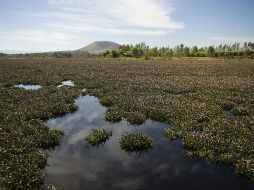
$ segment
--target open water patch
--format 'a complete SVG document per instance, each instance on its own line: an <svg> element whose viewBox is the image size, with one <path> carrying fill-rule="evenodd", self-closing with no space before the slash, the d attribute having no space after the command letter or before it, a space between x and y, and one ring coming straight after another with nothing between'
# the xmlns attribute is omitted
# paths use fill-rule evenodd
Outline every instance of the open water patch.
<svg viewBox="0 0 254 190"><path fill-rule="evenodd" d="M69 80L65 80L67 81L63 81L62 84L57 86L59 88L65 86L75 86L73 81Z"/></svg>
<svg viewBox="0 0 254 190"><path fill-rule="evenodd" d="M118 123L111 124L104 119L106 108L100 104L98 98L91 96L77 98L75 102L79 107L78 111L67 115L63 117L51 119L46 122L46 125L52 129L61 129L65 131L65 134L60 145L50 152L50 156L48 160L48 165L45 169L45 186L52 184L63 189L87 189L129 189L192 189L254 189L254 184L246 179L240 177L235 174L232 168L215 165L206 160L191 158L185 156L185 151L182 143L180 139L170 142L163 134L165 128L170 127L165 124L148 120L138 128L130 125L125 119ZM141 153L130 153L122 150L119 141L120 137L127 133L141 133L148 136L153 140L152 143L153 148ZM85 138L92 132L92 129L103 128L112 132L112 136L101 146L86 146Z"/></svg>
<svg viewBox="0 0 254 190"><path fill-rule="evenodd" d="M37 90L43 87L40 85L28 85L20 84L18 85L14 85L14 87L21 88L28 90Z"/></svg>

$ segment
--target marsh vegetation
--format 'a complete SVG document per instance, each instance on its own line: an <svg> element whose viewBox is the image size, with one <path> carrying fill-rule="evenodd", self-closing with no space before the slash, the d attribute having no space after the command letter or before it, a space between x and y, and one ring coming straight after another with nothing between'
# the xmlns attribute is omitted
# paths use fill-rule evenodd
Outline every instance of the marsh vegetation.
<svg viewBox="0 0 254 190"><path fill-rule="evenodd" d="M110 131L105 130L105 129L100 128L98 129L93 129L91 133L85 138L85 140L89 145L94 146L98 146L104 143L108 140L111 135L112 137L112 132Z"/></svg>
<svg viewBox="0 0 254 190"><path fill-rule="evenodd" d="M125 133L127 134L124 134L120 137L119 142L121 146L122 149L126 151L131 153L132 152L142 152L147 150L151 148L152 148L152 139L145 135L141 133L135 134Z"/></svg>
<svg viewBox="0 0 254 190"><path fill-rule="evenodd" d="M182 142L178 139L171 142L163 135L164 130L170 126L163 123L147 120L144 124L137 126L132 125L124 119L120 122L116 123L111 123L104 120L106 108L101 105L97 97L89 96L83 96L76 99L75 103L79 108L77 112L58 118L49 119L45 124L52 129L60 129L64 130L65 134L59 146L49 152L48 164L45 169L45 187L55 185L63 189L70 189L75 190L81 189L85 186L88 189L123 189L154 189L155 187L159 189L167 189L170 187L174 189L186 189L194 185L198 189L223 189L227 188L236 189L245 189L252 188L254 184L236 175L231 168L227 168L213 164L205 160L187 158ZM84 136L90 136L92 131L98 131L98 126L102 126L107 131L112 131L112 136L101 146L86 146L84 142ZM100 139L100 135L96 135L96 139ZM153 149L150 148L151 138Z"/></svg>
<svg viewBox="0 0 254 190"><path fill-rule="evenodd" d="M76 111L78 107L74 102L75 98L87 94L98 97L100 102L108 108L105 112L106 121L113 122L120 121L124 118L132 124L142 124L148 119L164 123L172 126L164 131L165 136L172 140L181 139L187 151L188 156L207 159L215 163L225 164L233 167L238 174L243 175L249 179L254 181L254 145L253 141L254 129L254 60L207 60L199 61L191 60L187 61L181 60L135 60L99 59L95 60L71 59L15 59L1 58L0 63L0 151L0 170L1 188L14 189L19 189L39 188L43 182L43 170L46 165L47 151L58 144L64 133L57 129L48 129L43 122L50 118L62 116L67 113ZM37 90L26 90L22 88L12 87L17 84L38 84L44 87ZM60 89L56 86L69 79L74 82L76 86L65 86ZM180 96L171 95L184 93ZM229 116L228 112L232 113L233 117Z"/></svg>

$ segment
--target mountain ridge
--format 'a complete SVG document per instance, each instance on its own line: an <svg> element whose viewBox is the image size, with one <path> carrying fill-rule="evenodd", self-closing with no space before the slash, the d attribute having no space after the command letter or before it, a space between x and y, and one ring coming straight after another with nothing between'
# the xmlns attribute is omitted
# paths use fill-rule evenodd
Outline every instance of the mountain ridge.
<svg viewBox="0 0 254 190"><path fill-rule="evenodd" d="M78 51L91 53L94 54L98 54L102 53L106 50L115 50L119 48L120 44L110 41L96 41L92 43L87 45L88 46L83 47L79 49L78 50Z"/></svg>

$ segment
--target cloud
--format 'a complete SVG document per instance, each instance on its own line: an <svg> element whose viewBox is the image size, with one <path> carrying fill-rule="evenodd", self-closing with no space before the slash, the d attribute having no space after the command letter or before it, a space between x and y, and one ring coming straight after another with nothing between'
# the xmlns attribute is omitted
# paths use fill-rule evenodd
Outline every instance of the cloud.
<svg viewBox="0 0 254 190"><path fill-rule="evenodd" d="M171 3L165 0L127 0L54 0L43 0L46 5L42 10L37 9L33 12L16 11L11 13L21 17L25 18L26 22L23 27L7 31L0 31L1 45L5 49L18 49L22 50L27 49L34 50L34 47L41 51L59 49L65 47L69 49L73 48L76 49L81 45L81 39L92 40L96 37L97 40L100 36L111 36L118 35L119 39L128 36L136 38L147 36L162 36L184 28L184 23L172 19L172 15L175 10L175 6ZM27 22L30 25L25 25Z"/></svg>
<svg viewBox="0 0 254 190"><path fill-rule="evenodd" d="M61 32L57 31L39 30L15 30L11 31L7 31L9 32L1 31L0 34L0 39L1 43L0 46L2 47L6 47L3 49L18 50L26 50L43 51L54 50L55 46L67 46L69 47L74 45L74 42L71 40L75 37L74 36ZM52 46L51 50L47 47Z"/></svg>
<svg viewBox="0 0 254 190"><path fill-rule="evenodd" d="M12 39L16 41L22 41L40 43L57 43L64 44L68 41L71 41L72 37L71 36L64 33L58 32L53 32L41 30L22 30L18 31L10 32L10 35L12 35Z"/></svg>
<svg viewBox="0 0 254 190"><path fill-rule="evenodd" d="M119 34L157 35L161 35L169 33L173 31L183 29L184 27L184 23L175 21L171 19L171 15L175 9L174 6L162 1L144 0L135 1L137 0L106 0L108 1L100 0L46 0L50 5L55 8L55 12L50 12L44 15L48 20L44 24L55 29L64 29L70 32L103 32Z"/></svg>
<svg viewBox="0 0 254 190"><path fill-rule="evenodd" d="M248 37L231 36L230 36L213 36L215 37L211 37L211 39L216 40L228 42L245 42L254 41L254 38Z"/></svg>

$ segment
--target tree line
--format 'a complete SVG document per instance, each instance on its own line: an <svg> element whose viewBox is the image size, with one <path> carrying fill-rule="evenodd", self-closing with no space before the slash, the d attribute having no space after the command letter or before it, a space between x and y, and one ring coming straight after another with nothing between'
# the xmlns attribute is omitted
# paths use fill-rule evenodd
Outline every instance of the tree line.
<svg viewBox="0 0 254 190"><path fill-rule="evenodd" d="M18 58L31 57L36 58L34 57L41 58L73 58L71 57L78 58L96 58L100 56L92 54L91 54L87 52L73 51L58 51L54 52L50 52L34 53L23 53L13 54L9 54L1 53L0 51L0 57L7 57Z"/></svg>
<svg viewBox="0 0 254 190"><path fill-rule="evenodd" d="M133 45L131 44L126 44L122 45L116 50L107 50L101 55L108 58L129 57L140 58L161 57L165 58L176 57L243 57L254 58L254 43L250 42L246 42L241 45L240 43L216 45L201 47L196 46L190 47L183 44L178 45L174 48L164 47L153 47L151 48L144 43L144 42Z"/></svg>

